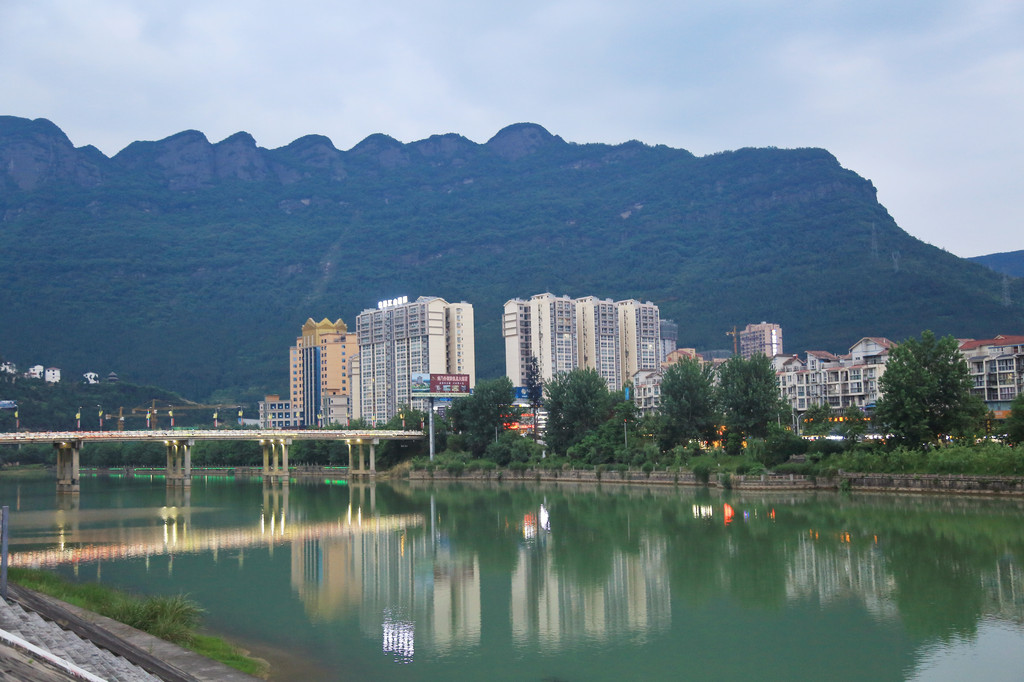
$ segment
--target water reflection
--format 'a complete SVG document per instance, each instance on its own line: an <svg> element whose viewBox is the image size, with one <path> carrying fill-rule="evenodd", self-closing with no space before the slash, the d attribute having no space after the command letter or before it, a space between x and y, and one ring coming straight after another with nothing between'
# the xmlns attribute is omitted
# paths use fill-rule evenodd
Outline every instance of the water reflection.
<svg viewBox="0 0 1024 682"><path fill-rule="evenodd" d="M373 534L422 525L425 519L419 514L375 516L364 525L360 507L353 516L351 506L343 517L327 522L288 524L288 483L281 486L264 485L264 503L255 524L240 527L194 526L190 490L167 488L167 503L155 511L159 522L112 529L96 525L111 516L101 511L82 511L76 495L74 505L59 505L53 514L57 542L42 549L18 550L19 545L38 544L45 539L44 535L20 534L12 543L9 565L37 568L50 568L62 565L166 555L211 552L215 558L221 550L265 547L332 538L348 538L354 535ZM120 509L124 516L151 517L149 510ZM48 512L23 515L20 520L39 523L40 517L49 517Z"/></svg>
<svg viewBox="0 0 1024 682"><path fill-rule="evenodd" d="M258 635L259 618L236 618L252 638L315 640L325 665L352 656L356 641L371 644L375 656L411 668L422 663L541 661L571 660L573 669L601 673L613 657L638 657L667 671L700 660L693 677L755 675L786 671L801 657L816 666L826 659L846 663L863 678L868 659L878 679L936 675L995 640L1024 645L1023 502L941 498L787 495L716 495L705 490L683 489L352 485L340 491L313 485L226 484L169 490L151 507L126 493L107 507L94 504L21 511L15 518L11 565L74 566L104 562L109 577L111 566L139 567L138 582L172 590L179 580L187 591L228 592L235 582L259 579L265 586L258 609L289 612L291 599L306 621ZM736 635L737 620L757 635L726 661L707 656L708 647ZM812 638L821 661L800 648ZM1001 663L988 661L989 677L998 679ZM272 583L283 556L284 584ZM188 556L200 562L183 573ZM777 657L779 670L764 668Z"/></svg>

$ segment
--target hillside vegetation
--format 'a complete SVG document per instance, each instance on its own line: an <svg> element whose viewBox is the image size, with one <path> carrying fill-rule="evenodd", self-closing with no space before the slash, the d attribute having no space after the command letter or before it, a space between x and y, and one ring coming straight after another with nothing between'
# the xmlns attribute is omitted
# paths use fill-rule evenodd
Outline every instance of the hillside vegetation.
<svg viewBox="0 0 1024 682"><path fill-rule="evenodd" d="M388 297L429 295L470 302L476 307L478 376L494 378L505 371L499 318L504 300L542 292L651 300L680 325L680 345L709 349L730 347L727 330L766 319L783 325L787 351L822 348L841 352L866 334L901 339L927 329L960 337L1019 332L1024 284L921 242L902 231L876 199L874 187L822 149L743 149L699 158L683 150L631 142L615 146L568 143L534 124L513 124L482 145L451 133L407 144L376 134L343 153L322 136L307 136L279 149L262 149L244 132L212 145L200 132L186 131L157 142L136 142L110 159L91 146L76 148L53 122L0 116L0 355L19 363L59 366L67 376L114 371L128 381L165 386L196 400L239 399L286 390L287 350L307 318L341 318L351 325L359 312Z"/></svg>

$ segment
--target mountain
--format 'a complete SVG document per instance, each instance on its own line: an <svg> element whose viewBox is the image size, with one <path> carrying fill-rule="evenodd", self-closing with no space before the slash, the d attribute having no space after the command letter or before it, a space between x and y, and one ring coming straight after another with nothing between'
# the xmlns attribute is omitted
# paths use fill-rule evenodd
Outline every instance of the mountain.
<svg viewBox="0 0 1024 682"><path fill-rule="evenodd" d="M841 352L865 335L902 339L926 328L963 337L1020 332L1024 281L1011 279L921 242L902 231L877 201L874 186L821 149L743 149L700 157L683 150L632 142L616 145L569 143L534 123L511 124L482 145L451 133L406 144L375 133L347 151L339 151L326 136L308 135L278 149L263 149L245 132L212 144L198 131L184 131L162 140L133 143L110 159L92 147L77 147L50 121L0 117L0 354L16 363L59 366L67 377L89 370L176 390L195 400L246 398L287 387L287 351L307 318L342 318L352 326L356 314L383 298L428 295L472 302L476 308L478 376L497 376L505 371L500 319L503 301L542 292L651 300L680 325L680 344L709 350L731 346L727 331L762 319L782 324L786 351L820 348Z"/></svg>
<svg viewBox="0 0 1024 682"><path fill-rule="evenodd" d="M1024 277L1024 250L1019 251L998 253L974 257L969 259L974 262L979 263L996 271L1012 277Z"/></svg>

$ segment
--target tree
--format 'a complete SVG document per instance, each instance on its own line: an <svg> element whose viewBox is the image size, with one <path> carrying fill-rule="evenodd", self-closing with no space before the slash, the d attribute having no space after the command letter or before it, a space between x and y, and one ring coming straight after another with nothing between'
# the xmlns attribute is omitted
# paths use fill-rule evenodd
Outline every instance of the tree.
<svg viewBox="0 0 1024 682"><path fill-rule="evenodd" d="M801 420L803 425L803 433L808 435L823 436L828 435L831 431L834 425L832 420L834 416L834 412L831 406L826 403L820 403L812 406L804 413Z"/></svg>
<svg viewBox="0 0 1024 682"><path fill-rule="evenodd" d="M511 381L508 377L500 377L495 379L478 382L472 395L454 400L448 413L454 429L463 434L466 445L475 457L481 457L491 443L495 442L500 432L505 430L504 424L510 419L518 419L519 409L513 405L514 391Z"/></svg>
<svg viewBox="0 0 1024 682"><path fill-rule="evenodd" d="M713 380L713 367L710 363L704 364L695 359L684 359L665 370L661 386L661 404L662 426L658 441L662 450L668 450L677 445L684 445L693 440L711 441L719 416L715 399Z"/></svg>
<svg viewBox="0 0 1024 682"><path fill-rule="evenodd" d="M725 362L719 369L718 395L730 441L735 443L737 438L757 437L762 438L767 437L769 423L778 423L784 406L779 393L777 379L769 358L759 353L748 359L734 357Z"/></svg>
<svg viewBox="0 0 1024 682"><path fill-rule="evenodd" d="M884 432L891 434L894 439L911 447L918 447L930 442L939 443L942 436L962 436L977 432L985 415L985 406L981 399L971 394L971 381L967 364L960 352L958 342L950 335L937 340L931 331L924 331L919 339L910 338L892 350L885 371L880 380L883 396L876 407L875 418Z"/></svg>
<svg viewBox="0 0 1024 682"><path fill-rule="evenodd" d="M611 412L612 398L605 381L595 369L576 369L557 375L545 385L545 405L548 415L545 439L554 452L567 453L569 448L583 439L586 434L609 419Z"/></svg>
<svg viewBox="0 0 1024 682"><path fill-rule="evenodd" d="M537 425L537 413L543 402L543 384L540 375L536 356L531 355L528 359L526 363L524 379L524 385L527 400L531 408L533 416L533 427L534 437L536 437Z"/></svg>
<svg viewBox="0 0 1024 682"><path fill-rule="evenodd" d="M1024 443L1024 393L1020 393L1011 404L1011 408L1010 415L1007 419L1005 424L1007 439L1011 444L1018 445Z"/></svg>
<svg viewBox="0 0 1024 682"><path fill-rule="evenodd" d="M839 423L837 429L847 442L854 443L858 442L867 432L868 425L866 416L862 410L857 406L852 404L843 411L843 418Z"/></svg>

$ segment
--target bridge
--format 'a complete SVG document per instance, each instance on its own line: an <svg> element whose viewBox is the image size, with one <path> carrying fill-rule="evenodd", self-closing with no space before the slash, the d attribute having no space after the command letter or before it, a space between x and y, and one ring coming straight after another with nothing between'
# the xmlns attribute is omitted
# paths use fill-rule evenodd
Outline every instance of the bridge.
<svg viewBox="0 0 1024 682"><path fill-rule="evenodd" d="M376 475L375 448L381 441L396 440L416 440L426 437L421 431L367 430L328 430L228 429L209 430L195 429L176 429L170 430L116 431L69 431L0 433L0 445L15 445L31 443L50 443L57 451L57 492L80 492L80 452L87 442L149 442L164 443L167 453L167 485L191 486L191 451L196 441L259 441L262 446L263 461L262 472L264 477L271 480L288 480L288 448L296 440L342 441L348 444L349 475ZM363 445L369 446L369 469L365 468ZM353 467L353 445L357 445L358 467Z"/></svg>

